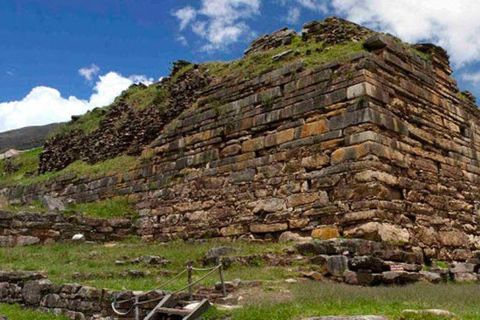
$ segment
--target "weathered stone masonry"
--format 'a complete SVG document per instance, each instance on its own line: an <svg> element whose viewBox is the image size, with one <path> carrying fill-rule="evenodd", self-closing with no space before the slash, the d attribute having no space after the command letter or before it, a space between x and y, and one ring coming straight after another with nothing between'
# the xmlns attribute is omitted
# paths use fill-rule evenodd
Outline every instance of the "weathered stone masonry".
<svg viewBox="0 0 480 320"><path fill-rule="evenodd" d="M69 217L62 214L54 213L43 214L27 213L12 214L4 211L0 211L0 247L9 247L51 243L58 241L65 241L70 240L76 234L84 234L85 240L94 241L115 241L120 240L135 234L134 227L130 219L119 218L115 219L103 219L86 217L81 214L76 214Z"/></svg>
<svg viewBox="0 0 480 320"><path fill-rule="evenodd" d="M143 155L152 157L152 163L124 174L93 180L70 177L49 184L5 191L13 198L31 199L45 192L80 202L93 201L119 195L135 195L141 215L137 222L137 232L146 239L167 240L182 238L258 236L275 235L286 230L315 235L333 234L395 243L429 258L467 260L480 246L478 222L479 150L479 112L472 100L458 91L443 50L431 45L418 45L417 49L431 55L431 60L424 59L390 37L377 35L364 42L366 51L357 53L344 62L337 61L306 70L302 63L295 63L252 79L233 77L217 80L201 94L195 108L190 108L164 128L161 135Z"/></svg>

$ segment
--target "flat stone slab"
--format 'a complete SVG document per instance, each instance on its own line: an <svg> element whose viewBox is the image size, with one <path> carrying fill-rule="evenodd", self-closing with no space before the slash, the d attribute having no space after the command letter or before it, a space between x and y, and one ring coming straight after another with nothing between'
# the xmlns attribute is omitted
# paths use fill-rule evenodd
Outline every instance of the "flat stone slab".
<svg viewBox="0 0 480 320"><path fill-rule="evenodd" d="M446 310L436 309L430 309L416 310L408 309L401 312L401 319L405 318L408 319L409 317L416 316L423 316L428 317L434 319L438 318L445 319L459 319L451 312Z"/></svg>
<svg viewBox="0 0 480 320"><path fill-rule="evenodd" d="M365 316L327 316L308 318L304 320L389 320L385 317L381 316L367 315L363 315Z"/></svg>

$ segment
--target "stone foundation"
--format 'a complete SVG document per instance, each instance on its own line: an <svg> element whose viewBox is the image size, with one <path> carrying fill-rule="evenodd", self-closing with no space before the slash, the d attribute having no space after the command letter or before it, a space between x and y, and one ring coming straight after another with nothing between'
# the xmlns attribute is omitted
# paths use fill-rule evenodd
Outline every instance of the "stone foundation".
<svg viewBox="0 0 480 320"><path fill-rule="evenodd" d="M3 211L0 211L0 247L8 247L23 246L37 244L43 244L61 241L71 240L73 235L78 234L84 234L85 240L94 241L115 241L120 240L135 234L134 227L129 219L105 219L91 218L78 214L68 217L62 214L52 213L47 214L25 213L14 214Z"/></svg>

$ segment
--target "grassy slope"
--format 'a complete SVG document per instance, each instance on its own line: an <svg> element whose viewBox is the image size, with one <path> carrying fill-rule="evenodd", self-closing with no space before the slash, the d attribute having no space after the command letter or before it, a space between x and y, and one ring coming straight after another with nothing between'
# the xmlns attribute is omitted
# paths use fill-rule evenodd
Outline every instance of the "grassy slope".
<svg viewBox="0 0 480 320"><path fill-rule="evenodd" d="M77 282L102 288L147 290L155 287L166 279L162 271L168 270L174 273L185 268L187 261L201 259L210 248L221 246L221 244L212 242L201 244L187 244L183 242L174 242L166 244L150 243L143 243L136 239L119 243L113 247L102 245L77 244L59 243L50 245L12 248L0 248L0 270L44 270L48 272L49 279L57 283ZM282 279L292 274L287 269L278 267L262 268L263 262L257 261L253 267L236 267L226 270L226 278L232 280L236 278L247 279ZM172 262L165 268L155 266L125 264L127 265L116 265L114 261L135 258L148 255L156 255L163 256ZM241 255L273 251L279 251L285 246L278 244L261 244L233 243L229 245L239 249ZM125 278L112 276L117 273L128 271L133 269L143 271L150 274L143 278ZM186 279L182 279L169 289L179 288L185 284ZM211 278L210 284L217 282L217 278ZM82 276L78 279L78 273Z"/></svg>
<svg viewBox="0 0 480 320"><path fill-rule="evenodd" d="M38 311L32 311L21 308L19 305L14 305L0 304L0 315L7 317L10 320L67 320L68 318L64 316L56 316L51 313L45 313Z"/></svg>
<svg viewBox="0 0 480 320"><path fill-rule="evenodd" d="M41 175L37 175L38 165L38 156L43 149L39 148L22 153L18 158L14 159L14 163L19 166L19 170L12 174L6 174L4 167L4 161L0 161L0 186L19 185L24 185L26 186L41 182L45 182L51 179L54 179L67 174L74 173L79 177L87 175L93 178L102 176L109 173L121 173L132 168L138 163L138 159L132 156L125 155L94 164L90 165L82 161L76 161L64 169L56 172L49 172Z"/></svg>
<svg viewBox="0 0 480 320"><path fill-rule="evenodd" d="M241 295L245 297L244 308L228 312L232 320L251 320L258 319L285 320L324 315L349 315L370 314L385 315L397 320L402 310L434 308L450 310L466 320L480 319L480 292L478 284L443 284L435 285L424 283L406 286L374 287L359 287L332 283L305 281L290 285L280 281L259 287L247 289ZM181 242L162 244L147 244L131 240L119 243L112 248L104 245L72 244L56 244L39 247L7 248L0 248L0 269L37 270L46 270L51 280L57 283L75 282L102 288L150 290L170 278L164 275L164 271L176 272L184 268L188 260L201 259L208 250L222 244L211 242L190 244ZM261 260L250 266L233 266L225 271L226 280L240 279L244 281L249 280L282 280L299 275L299 270L291 267L266 267ZM250 244L241 242L227 244L239 249L237 255L271 252L281 252L287 246L283 244ZM161 255L172 262L166 267L152 266L137 264L116 265L114 261L137 258L144 255ZM136 270L148 273L144 278L120 277L118 273ZM223 319L225 313L213 309L205 319ZM166 289L175 290L185 285L187 279L181 278ZM205 283L210 286L219 280L213 276ZM425 320L434 318L415 318Z"/></svg>
<svg viewBox="0 0 480 320"><path fill-rule="evenodd" d="M393 319L399 319L402 311L406 309L444 309L453 312L462 319L467 320L480 319L480 293L478 284L439 284L435 285L424 283L405 286L377 287L358 287L341 284L327 284L315 282L306 282L290 286L290 295L283 295L277 291L257 296L249 300L245 308L234 312L232 320L246 320L263 319L278 320L299 319L299 317L310 317L322 315L385 315ZM423 317L409 318L410 319L426 320L443 318Z"/></svg>

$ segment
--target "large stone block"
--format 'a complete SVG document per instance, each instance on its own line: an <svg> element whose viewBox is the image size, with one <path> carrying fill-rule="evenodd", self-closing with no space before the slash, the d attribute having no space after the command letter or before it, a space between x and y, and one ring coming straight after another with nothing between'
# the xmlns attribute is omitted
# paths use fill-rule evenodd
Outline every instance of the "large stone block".
<svg viewBox="0 0 480 320"><path fill-rule="evenodd" d="M402 228L398 226L389 223L370 222L345 230L345 236L350 237L360 238L377 241L380 241L393 244L403 244L408 243L410 239L410 235L407 229Z"/></svg>

